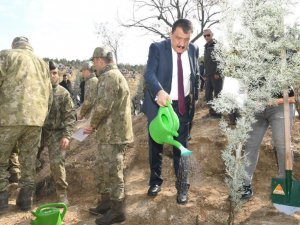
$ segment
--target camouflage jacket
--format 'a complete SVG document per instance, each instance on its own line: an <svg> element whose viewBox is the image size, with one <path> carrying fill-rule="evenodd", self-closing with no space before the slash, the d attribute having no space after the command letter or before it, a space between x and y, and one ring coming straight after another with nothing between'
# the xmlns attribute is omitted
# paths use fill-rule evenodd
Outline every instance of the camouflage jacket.
<svg viewBox="0 0 300 225"><path fill-rule="evenodd" d="M95 104L93 113L91 119L90 125L97 129L97 141L102 144L122 144L129 143L133 142L133 135L131 115L131 106L130 93L128 85L126 80L119 70L115 64L109 64L104 71L100 74L98 84L97 98Z"/></svg>
<svg viewBox="0 0 300 225"><path fill-rule="evenodd" d="M75 124L76 119L75 116L75 111L72 99L71 98L70 93L63 87L59 85L58 85L54 87L53 88L53 102L49 113L47 117L43 128L43 132L45 132L45 136L47 136L47 133L52 132L61 131L62 133L62 137L65 137L69 139L71 138Z"/></svg>
<svg viewBox="0 0 300 225"><path fill-rule="evenodd" d="M51 96L52 88L50 80L49 67L44 61L36 56L30 46L22 46L22 48L4 50L0 52L0 126L15 126L19 125L36 126L43 126L46 116L48 112L49 104L51 104Z"/></svg>
<svg viewBox="0 0 300 225"><path fill-rule="evenodd" d="M83 117L87 115L87 116L89 115L94 104L95 100L97 96L97 89L98 79L93 75L91 75L85 82L84 101L81 108L80 113L81 116Z"/></svg>

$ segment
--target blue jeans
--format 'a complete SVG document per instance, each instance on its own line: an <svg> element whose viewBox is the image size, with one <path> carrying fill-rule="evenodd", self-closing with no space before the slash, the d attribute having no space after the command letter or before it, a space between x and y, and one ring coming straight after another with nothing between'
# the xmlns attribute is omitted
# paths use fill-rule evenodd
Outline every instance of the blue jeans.
<svg viewBox="0 0 300 225"><path fill-rule="evenodd" d="M260 146L264 136L269 126L271 126L272 134L272 141L276 150L277 156L278 169L278 173L279 177L285 177L285 144L284 121L284 104L279 104L279 105L267 107L264 111L255 115L256 122L252 126L253 131L250 131L249 136L246 143L244 152L248 163L245 167L245 171L248 176L244 181L244 185L250 185L252 180L255 169L258 162ZM290 120L291 128L293 123L294 113L294 104L289 104L290 114Z"/></svg>

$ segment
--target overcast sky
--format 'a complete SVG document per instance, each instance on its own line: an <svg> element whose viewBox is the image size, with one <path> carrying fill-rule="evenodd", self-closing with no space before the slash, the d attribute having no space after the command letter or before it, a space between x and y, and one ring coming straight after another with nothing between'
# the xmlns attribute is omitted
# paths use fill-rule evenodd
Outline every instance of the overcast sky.
<svg viewBox="0 0 300 225"><path fill-rule="evenodd" d="M100 45L100 40L96 37L94 24L98 22L104 22L116 24L117 16L124 20L130 17L132 9L132 1L128 0L0 0L0 50L10 48L12 40L15 36L25 36L29 38L36 53L41 57L74 59L87 60L92 54L94 48ZM138 64L145 64L147 60L148 48L154 37L143 36L141 31L136 29L128 29L120 42L119 62L123 63ZM200 52L202 52L204 42L202 37L196 43L200 48ZM218 38L218 28L215 26L214 31L216 38Z"/></svg>
<svg viewBox="0 0 300 225"><path fill-rule="evenodd" d="M0 38L0 50L10 48L12 40L16 36L25 36L29 38L36 53L42 57L76 59L84 60L90 58L93 52L94 48L100 45L100 41L95 34L95 28L94 24L98 22L106 22L110 23L117 20L117 11L120 17L129 16L132 8L132 2L129 0L0 0L0 27L1 31ZM141 32L131 28L122 38L119 61L125 63L138 64L142 64L146 63L148 51L148 47L152 40L148 37L141 36Z"/></svg>

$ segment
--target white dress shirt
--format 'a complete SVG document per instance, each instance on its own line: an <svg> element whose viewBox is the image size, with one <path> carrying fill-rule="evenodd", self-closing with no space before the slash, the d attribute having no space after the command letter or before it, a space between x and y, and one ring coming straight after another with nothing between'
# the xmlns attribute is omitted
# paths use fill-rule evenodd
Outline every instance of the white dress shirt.
<svg viewBox="0 0 300 225"><path fill-rule="evenodd" d="M185 97L190 93L190 80L191 72L189 59L188 55L188 51L186 50L181 54L181 58L183 71L183 73L184 93ZM173 64L172 77L172 84L171 89L170 96L172 100L178 100L178 75L177 60L178 56L176 51L172 48L172 60Z"/></svg>

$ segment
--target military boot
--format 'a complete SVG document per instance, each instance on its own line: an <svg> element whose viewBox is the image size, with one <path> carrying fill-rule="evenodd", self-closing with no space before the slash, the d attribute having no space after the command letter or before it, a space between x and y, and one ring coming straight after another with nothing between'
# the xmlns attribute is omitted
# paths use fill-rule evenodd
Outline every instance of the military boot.
<svg viewBox="0 0 300 225"><path fill-rule="evenodd" d="M9 183L18 183L20 178L20 173L11 173L11 174L8 180L9 180Z"/></svg>
<svg viewBox="0 0 300 225"><path fill-rule="evenodd" d="M7 191L3 191L1 192L0 193L0 213L1 213L8 209L8 193Z"/></svg>
<svg viewBox="0 0 300 225"><path fill-rule="evenodd" d="M21 188L17 198L16 200L16 204L19 209L23 211L27 211L31 209L32 208L33 200L33 190L26 187L22 187L24 188Z"/></svg>
<svg viewBox="0 0 300 225"><path fill-rule="evenodd" d="M126 220L124 209L124 201L112 201L112 205L110 210L106 212L103 216L97 218L95 222L98 225L110 225L116 223L120 223Z"/></svg>
<svg viewBox="0 0 300 225"><path fill-rule="evenodd" d="M101 200L98 200L97 206L93 208L89 208L89 212L94 215L104 214L105 213L111 208L111 204L110 195L109 193L104 193L102 194L101 195Z"/></svg>

